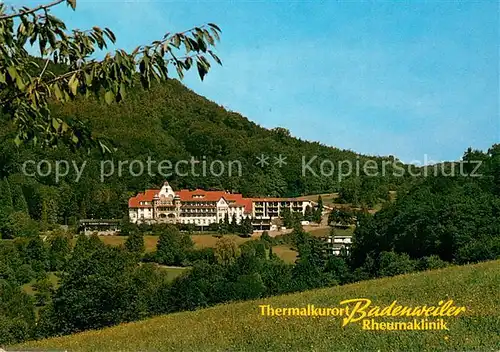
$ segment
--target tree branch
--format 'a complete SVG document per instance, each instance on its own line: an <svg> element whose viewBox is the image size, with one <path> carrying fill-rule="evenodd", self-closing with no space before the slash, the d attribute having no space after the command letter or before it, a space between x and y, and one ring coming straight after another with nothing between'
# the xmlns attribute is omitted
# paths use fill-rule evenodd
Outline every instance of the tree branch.
<svg viewBox="0 0 500 352"><path fill-rule="evenodd" d="M77 73L82 72L88 69L94 65L99 65L104 63L104 59L103 61L96 61L88 62L85 67L70 71L62 74L42 83L46 85L49 85L65 79ZM14 100L25 95L25 92L21 92L11 97L7 97L6 99L0 101L0 104L3 105L13 101ZM188 58L195 58L199 56L199 53L184 56L177 59L177 61L182 61ZM165 61L167 62L172 61L176 61L174 58L166 58ZM37 84L33 89L38 89L39 85ZM45 65L44 72L48 64L48 60ZM41 74L39 78L43 77ZM113 58L110 59L113 60ZM43 70L42 73L43 75Z"/></svg>
<svg viewBox="0 0 500 352"><path fill-rule="evenodd" d="M40 74L39 78L43 78L42 77L44 73L47 68L50 61L50 57L49 59L48 57L45 63L45 65L43 69Z"/></svg>
<svg viewBox="0 0 500 352"><path fill-rule="evenodd" d="M41 10L45 10L49 8L59 4L65 1L66 0L56 0L48 4L42 5L40 5L34 8L25 11L21 10L20 12L11 14L5 15L0 16L0 20L3 20L11 18L19 17L27 14L34 13Z"/></svg>

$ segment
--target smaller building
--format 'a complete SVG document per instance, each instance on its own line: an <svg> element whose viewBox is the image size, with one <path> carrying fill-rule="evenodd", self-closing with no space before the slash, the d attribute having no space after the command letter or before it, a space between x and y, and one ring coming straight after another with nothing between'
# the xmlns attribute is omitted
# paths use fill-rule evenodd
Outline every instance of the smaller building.
<svg viewBox="0 0 500 352"><path fill-rule="evenodd" d="M336 255L336 256L340 255L344 248L347 255L349 253L352 242L352 236L348 235L330 235L323 238L325 242L326 246L326 251L330 254Z"/></svg>
<svg viewBox="0 0 500 352"><path fill-rule="evenodd" d="M121 230L120 229L121 221L117 219L82 219L79 221L78 232L82 232L86 235L90 235L96 231L99 235L114 235Z"/></svg>
<svg viewBox="0 0 500 352"><path fill-rule="evenodd" d="M253 200L252 219L273 219L281 217L284 209L290 210L290 212L298 212L304 214L308 206L312 208L312 203L310 200L303 198L254 198Z"/></svg>

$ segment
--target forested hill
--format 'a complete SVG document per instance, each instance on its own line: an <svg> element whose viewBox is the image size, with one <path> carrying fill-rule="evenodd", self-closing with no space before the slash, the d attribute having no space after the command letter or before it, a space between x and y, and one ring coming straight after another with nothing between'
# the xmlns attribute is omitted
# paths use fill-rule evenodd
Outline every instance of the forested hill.
<svg viewBox="0 0 500 352"><path fill-rule="evenodd" d="M371 205L388 196L388 192L407 182L408 178L390 176L393 172L387 167L386 177L363 177L362 165L368 157L353 152L293 138L285 128L265 129L237 113L230 112L191 91L174 79L145 91L137 89L130 92L123 103L109 105L94 99L82 99L55 108L57 117L87 119L94 134L112 139L118 149L110 156L100 156L97 151L88 155L81 151L76 154L64 147L46 150L35 147L15 147L12 141L14 131L6 130L1 132L0 160L2 178L8 177L11 193L24 192L32 217L48 216L48 222L88 216L99 217L123 217L129 195L148 187L159 186L166 178L158 173L158 161L167 160L171 163L173 175L167 178L175 188L189 188L224 189L242 193L247 196L291 196L339 191L342 199L347 202ZM70 172L56 181L52 163L52 174L46 177L27 177L20 174L22 163L31 159L37 163L41 160L66 160L70 162ZM342 161L350 161L355 169L357 161L361 166L360 176L344 177L340 183L338 165ZM203 163L196 165L193 173L191 165L180 164L181 176L174 174L176 162L180 160L190 160L192 156L204 163L207 176L203 176ZM141 176L132 176L129 166L132 160L142 160L146 168ZM224 173L220 176L210 175L210 165L214 159L223 161ZM80 167L86 159L87 163L77 184L77 175L71 162ZM270 164L263 167L256 162L263 153ZM152 165L153 176L148 175L147 166L148 157L155 161ZM285 158L286 165L274 165L280 154ZM382 171L382 160L389 161L393 158L374 157ZM111 177L111 162L100 164L103 159L113 159L114 173ZM118 161L130 161L123 165L121 176L118 172ZM131 172L138 173L141 166L136 162ZM220 164L213 164L216 174L221 171ZM233 162L232 175L229 177L229 162ZM104 182L100 181L101 170L105 173ZM241 165L241 176L238 175L238 161ZM40 215L42 206L47 215ZM28 164L31 173L35 165ZM324 128L334 128L325 123ZM343 172L347 173L345 162Z"/></svg>

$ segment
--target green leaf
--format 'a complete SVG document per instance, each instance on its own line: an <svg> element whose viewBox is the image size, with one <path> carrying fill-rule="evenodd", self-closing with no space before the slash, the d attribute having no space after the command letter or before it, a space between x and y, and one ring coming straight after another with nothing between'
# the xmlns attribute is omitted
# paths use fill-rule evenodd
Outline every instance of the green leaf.
<svg viewBox="0 0 500 352"><path fill-rule="evenodd" d="M116 38L114 34L110 29L106 27L104 30L109 39L114 43L116 40Z"/></svg>
<svg viewBox="0 0 500 352"><path fill-rule="evenodd" d="M202 52L206 52L207 48L205 41L204 42L203 37L198 37L197 43L199 48Z"/></svg>
<svg viewBox="0 0 500 352"><path fill-rule="evenodd" d="M59 121L55 118L53 118L52 121L52 125L56 131L58 131L60 126L60 125Z"/></svg>
<svg viewBox="0 0 500 352"><path fill-rule="evenodd" d="M218 31L219 32L221 32L220 28L215 24L213 23L208 23L209 26L214 29Z"/></svg>
<svg viewBox="0 0 500 352"><path fill-rule="evenodd" d="M211 31L213 35L216 39L218 41L220 41L220 37L218 33L215 29L211 28Z"/></svg>
<svg viewBox="0 0 500 352"><path fill-rule="evenodd" d="M14 81L16 78L18 74L17 75L17 71L15 67L13 66L9 66L7 70L8 73L12 81Z"/></svg>
<svg viewBox="0 0 500 352"><path fill-rule="evenodd" d="M21 77L21 76L18 75L16 78L16 83L18 87L20 90L24 90L25 89L25 85Z"/></svg>
<svg viewBox="0 0 500 352"><path fill-rule="evenodd" d="M209 53L216 62L220 65L222 65L222 63L220 59L216 54L209 50Z"/></svg>
<svg viewBox="0 0 500 352"><path fill-rule="evenodd" d="M207 71L204 65L199 61L197 61L197 66L199 75L201 80L203 81L205 74L206 76Z"/></svg>
<svg viewBox="0 0 500 352"><path fill-rule="evenodd" d="M67 3L74 11L76 7L76 0L67 0Z"/></svg>
<svg viewBox="0 0 500 352"><path fill-rule="evenodd" d="M214 46L215 44L214 38L211 36L208 30L205 29L203 30L204 36L209 43L210 45Z"/></svg>
<svg viewBox="0 0 500 352"><path fill-rule="evenodd" d="M178 36L177 34L173 36L172 40L172 42L173 40L172 45L178 49L180 45L180 41L179 34Z"/></svg>
<svg viewBox="0 0 500 352"><path fill-rule="evenodd" d="M111 91L107 91L105 94L105 100L107 104L111 104L113 101L115 97L114 98L114 93Z"/></svg>
<svg viewBox="0 0 500 352"><path fill-rule="evenodd" d="M74 74L70 79L68 83L69 88L70 88L73 95L76 95L79 81L78 80L76 76L76 74Z"/></svg>
<svg viewBox="0 0 500 352"><path fill-rule="evenodd" d="M47 34L50 46L54 49L56 48L56 40L55 35L53 31L49 29L47 32Z"/></svg>
<svg viewBox="0 0 500 352"><path fill-rule="evenodd" d="M125 99L126 95L126 88L124 83L122 83L124 82L120 83L120 87L119 92L122 99Z"/></svg>
<svg viewBox="0 0 500 352"><path fill-rule="evenodd" d="M86 72L84 74L85 78L85 82L87 86L91 86L92 84L92 78L91 74L90 74Z"/></svg>
<svg viewBox="0 0 500 352"><path fill-rule="evenodd" d="M57 99L61 101L63 100L63 96L60 89L58 84L54 84L53 88L54 92L55 95Z"/></svg>

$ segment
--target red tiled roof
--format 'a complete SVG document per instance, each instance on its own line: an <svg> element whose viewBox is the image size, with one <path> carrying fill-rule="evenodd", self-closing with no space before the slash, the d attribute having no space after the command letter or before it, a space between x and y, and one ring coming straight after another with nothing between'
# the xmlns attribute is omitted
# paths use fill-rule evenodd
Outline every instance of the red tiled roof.
<svg viewBox="0 0 500 352"><path fill-rule="evenodd" d="M182 202L199 201L218 202L222 197L233 206L240 206L245 208L245 213L252 213L252 199L248 198L243 198L242 194L234 194L223 191L206 191L201 189L191 190L183 189L174 193L177 195ZM129 207L132 208L150 207L150 205L141 205L140 202L152 202L155 195L159 194L159 190L147 190L143 193L140 193L129 199ZM194 197L196 196L202 196L200 197Z"/></svg>
<svg viewBox="0 0 500 352"><path fill-rule="evenodd" d="M223 198L229 203L233 206L240 206L245 208L245 213L252 213L252 200L249 198L243 198L242 194L235 194L224 191L206 191L201 189L197 189L193 191L184 189L177 192L175 193L180 197L181 201L209 201L216 202ZM203 196L198 198L193 196Z"/></svg>
<svg viewBox="0 0 500 352"><path fill-rule="evenodd" d="M140 193L135 196L130 198L128 204L130 209L131 208L138 208L145 207L143 208L151 207L151 205L141 205L140 202L147 201L147 202L151 202L156 194L158 194L160 190L149 189L151 190L147 190L143 193Z"/></svg>
<svg viewBox="0 0 500 352"><path fill-rule="evenodd" d="M252 212L253 202L262 201L274 202L293 201L309 201L304 198L245 198L240 194L235 194L224 191L207 191L200 189L193 190L183 189L175 192L182 202L199 201L218 202L222 197L233 206L239 206L244 207L244 212L248 214ZM151 205L141 205L140 202L152 202L154 197L161 191L157 189L151 189L137 195L129 199L129 208L144 208L151 207Z"/></svg>
<svg viewBox="0 0 500 352"><path fill-rule="evenodd" d="M252 212L253 207L253 203L251 198L243 198L241 202L245 207L244 213L249 214L253 213Z"/></svg>
<svg viewBox="0 0 500 352"><path fill-rule="evenodd" d="M193 191L185 189L183 189L174 193L179 196L181 201L219 201L221 197L228 193L222 191L206 191L199 189ZM201 197L194 197L196 196L203 196Z"/></svg>

